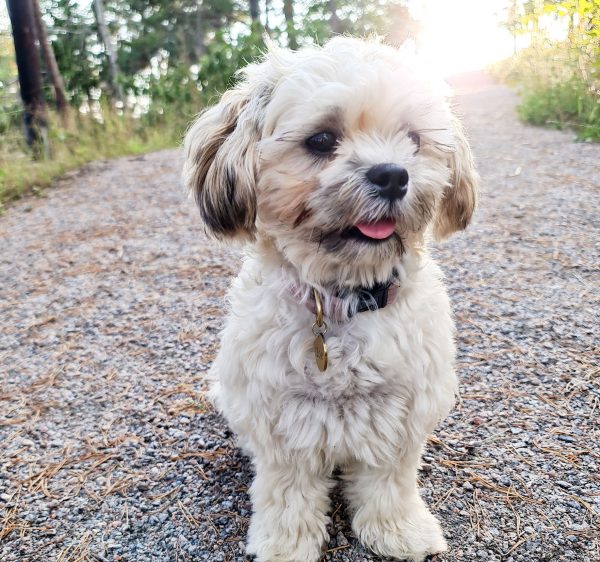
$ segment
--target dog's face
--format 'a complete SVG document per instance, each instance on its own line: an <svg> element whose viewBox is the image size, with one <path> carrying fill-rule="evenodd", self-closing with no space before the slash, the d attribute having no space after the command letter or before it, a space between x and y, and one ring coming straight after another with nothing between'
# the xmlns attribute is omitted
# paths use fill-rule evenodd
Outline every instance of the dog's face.
<svg viewBox="0 0 600 562"><path fill-rule="evenodd" d="M438 239L467 226L475 206L476 177L470 151L460 125L449 109L443 85L427 78L411 55L373 42L341 38L330 41L324 48L294 52L271 50L263 62L245 69L245 79L237 88L226 93L219 104L202 114L186 136L187 159L184 174L185 182L195 194L207 229L217 237L256 237L267 241L311 283L357 285L386 280L403 253L421 245L425 231L430 225Z"/></svg>

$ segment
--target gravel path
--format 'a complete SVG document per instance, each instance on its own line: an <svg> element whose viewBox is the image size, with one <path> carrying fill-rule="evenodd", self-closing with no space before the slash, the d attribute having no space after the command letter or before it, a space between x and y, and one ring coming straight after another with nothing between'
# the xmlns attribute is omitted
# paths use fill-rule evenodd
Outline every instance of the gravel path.
<svg viewBox="0 0 600 562"><path fill-rule="evenodd" d="M239 263L239 254L207 243L193 207L178 190L179 152L169 151L88 166L47 192L47 197L19 202L0 218L0 561L8 562L244 560L243 544L250 508L247 490L252 475L249 463L234 447L229 431L203 398L204 375L214 355L223 316L223 294ZM480 78L475 86L460 82L461 101L483 178L483 196L475 226L435 251L447 274L459 328L461 402L430 440L421 476L424 498L443 522L452 549L437 562L599 561L600 466L598 421L600 417L599 363L600 145L573 144L571 134L525 127L516 122L513 94ZM359 546L347 525L348 515L337 491L326 561L379 561Z"/></svg>

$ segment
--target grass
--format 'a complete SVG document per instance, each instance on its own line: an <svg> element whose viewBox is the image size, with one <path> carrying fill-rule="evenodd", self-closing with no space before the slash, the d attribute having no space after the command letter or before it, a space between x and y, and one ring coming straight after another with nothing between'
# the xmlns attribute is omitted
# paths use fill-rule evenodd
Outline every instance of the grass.
<svg viewBox="0 0 600 562"><path fill-rule="evenodd" d="M105 110L100 121L87 115L77 115L68 128L59 127L56 115L50 115L49 143L51 152L47 158L35 159L25 145L20 127L16 126L8 128L0 134L0 212L5 204L30 193L39 194L58 177L91 161L107 159L136 154L177 146L181 141L185 128L198 108L164 108L160 115L146 116L141 119L121 115Z"/></svg>
<svg viewBox="0 0 600 562"><path fill-rule="evenodd" d="M581 140L600 141L600 93L592 90L584 83L573 76L570 80L525 92L517 109L519 116L524 122L561 129L566 127L574 129Z"/></svg>

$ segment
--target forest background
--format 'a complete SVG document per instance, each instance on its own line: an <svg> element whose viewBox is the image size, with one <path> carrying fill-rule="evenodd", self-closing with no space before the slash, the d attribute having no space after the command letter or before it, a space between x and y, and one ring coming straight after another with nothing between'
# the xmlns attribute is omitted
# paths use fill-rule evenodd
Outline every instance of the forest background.
<svg viewBox="0 0 600 562"><path fill-rule="evenodd" d="M42 196L44 188L56 177L89 161L145 152L179 144L191 118L235 82L235 71L260 55L267 35L277 44L294 49L310 43L321 44L334 34L368 35L376 33L394 46L412 40L418 50L422 23L413 15L415 0L249 0L7 0L8 11L0 7L0 206L29 192ZM600 0L507 0L497 17L514 38L514 55L491 68L496 77L518 86L521 95L520 118L533 124L573 129L580 141L600 141ZM23 134L24 114L15 55L15 4L29 7L35 17L33 46L27 54L38 62L42 96L34 109L34 134Z"/></svg>

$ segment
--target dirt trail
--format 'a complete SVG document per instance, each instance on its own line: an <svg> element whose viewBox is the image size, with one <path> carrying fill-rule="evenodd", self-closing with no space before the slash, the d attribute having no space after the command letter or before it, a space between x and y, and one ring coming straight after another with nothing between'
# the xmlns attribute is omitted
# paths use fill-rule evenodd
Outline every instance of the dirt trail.
<svg viewBox="0 0 600 562"><path fill-rule="evenodd" d="M44 198L21 201L0 217L0 550L2 562L95 560L106 561L244 560L243 544L250 508L247 490L252 474L223 423L203 400L203 376L215 352L223 314L223 293L239 264L239 254L216 247L205 239L194 208L179 189L180 152L168 151L89 166L48 191ZM478 75L459 79L460 104L483 178L481 206L472 229L434 250L445 271L459 327L460 404L430 440L421 477L424 498L443 522L452 550L438 562L548 561L591 562L600 559L598 516L600 509L599 430L600 188L600 145L575 144L571 133L524 127L514 117L515 96ZM359 547L348 526L348 515L338 492L334 499L331 538L324 560L353 561L379 560Z"/></svg>

